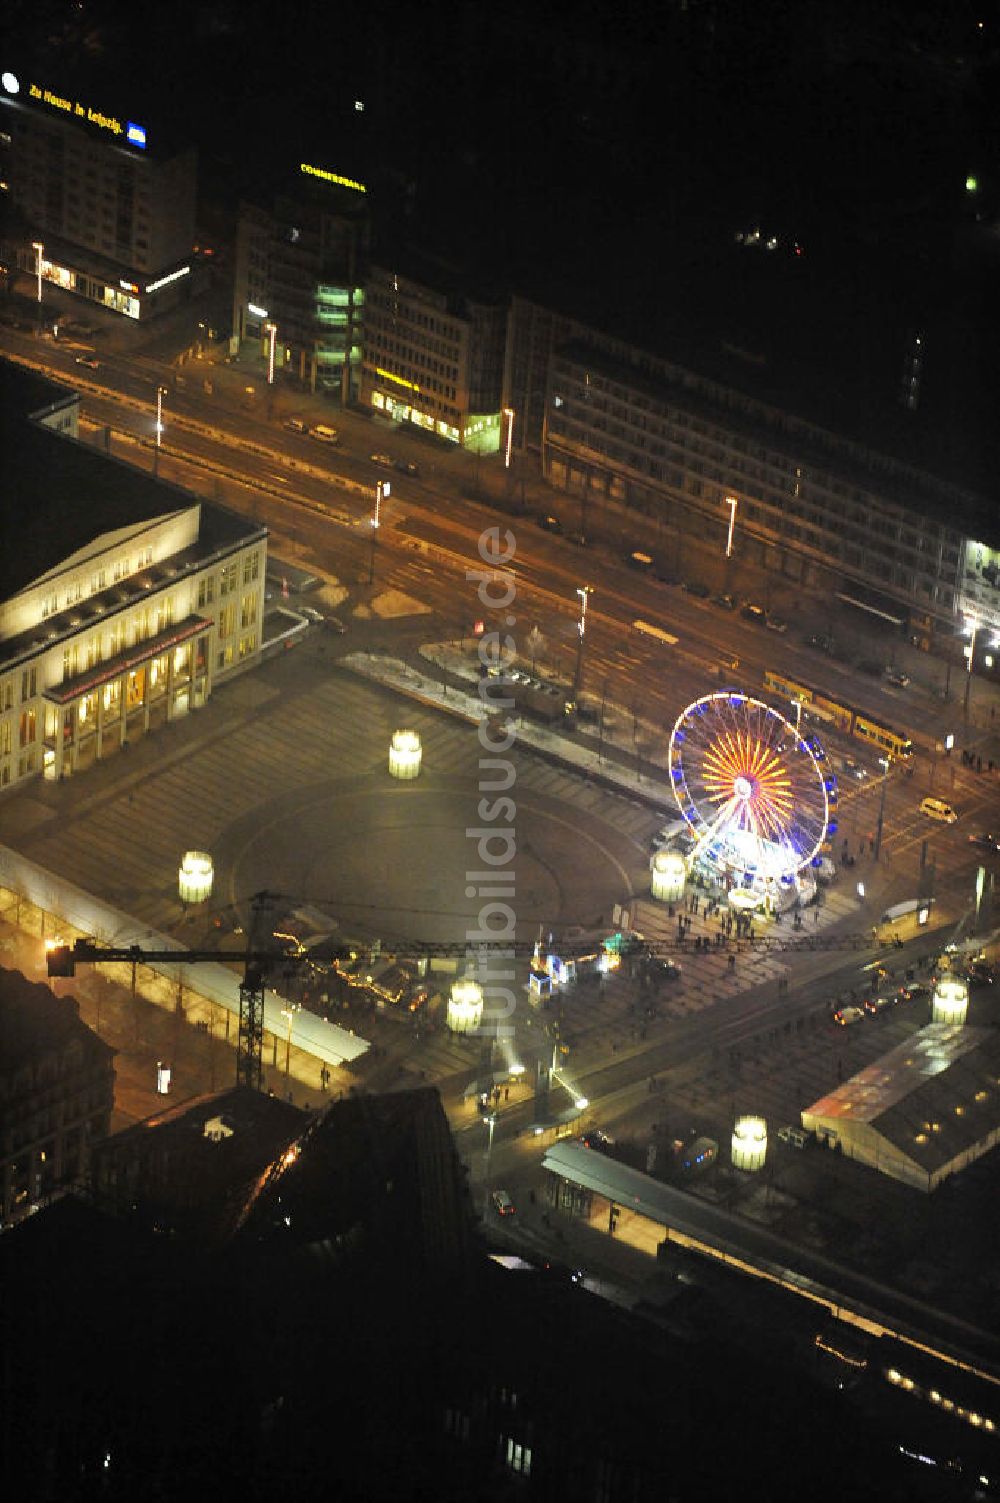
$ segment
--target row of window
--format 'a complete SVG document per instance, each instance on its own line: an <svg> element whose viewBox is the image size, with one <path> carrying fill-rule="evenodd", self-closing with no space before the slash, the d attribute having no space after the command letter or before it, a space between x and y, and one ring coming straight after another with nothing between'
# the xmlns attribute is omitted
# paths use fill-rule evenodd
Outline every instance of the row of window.
<svg viewBox="0 0 1000 1503"><path fill-rule="evenodd" d="M404 321L432 336L440 335L451 343L454 350L453 359L458 360L458 346L453 342L461 337L453 320L408 304L401 304L398 295L388 293L369 287L366 291L366 302L369 307L380 308L390 315L393 321ZM436 345L444 354L449 352L444 346ZM428 348L432 347L431 342L425 341Z"/></svg>
<svg viewBox="0 0 1000 1503"><path fill-rule="evenodd" d="M869 545L873 535L895 546L894 551L903 556L910 569L935 570L941 565L954 571L958 561L957 538L939 552L936 545L904 524L904 519L876 512L872 498L867 498L867 511L857 511L855 526L848 524L845 504L823 493L827 483L806 485L797 477L794 482L794 498L791 504L782 492L769 485L750 486L742 463L728 455L726 465L713 465L689 457L682 435L667 435L674 442L658 446L662 452L668 446L676 463L672 467L649 459L624 444L595 437L594 428L579 411L575 402L562 401L558 417L550 416L549 432L580 443L657 481L696 496L711 499L712 486L702 486L699 476L715 484L719 498L733 488L741 495L741 514L748 520L764 520L771 508L770 525L780 528L787 512L806 520L817 530L815 545L826 550L832 544L818 533L822 528L836 543L850 537L861 546ZM759 507L745 497L748 488L763 492Z"/></svg>
<svg viewBox="0 0 1000 1503"><path fill-rule="evenodd" d="M606 352L657 382L664 382L702 397L724 410L729 410L788 435L798 436L855 464L860 462L892 478L895 484L924 494L930 482L927 476L910 465L873 451L860 449L850 438L819 428L786 412L766 406L752 397L672 365L662 359L623 346L619 350L611 340L606 343ZM688 427L692 432L704 434L719 433L720 427L689 412L673 412L662 396L639 392L628 383L589 370L578 374L578 362L555 359L554 368L567 382L579 381L585 389L585 400L593 402L600 391L618 397L631 417L632 411L664 413L679 426ZM758 439L724 430L728 447L766 460L771 468L787 467L792 461L763 447ZM852 498L867 506L871 499L866 492L830 476L828 488L842 498ZM969 498L958 488L934 481L934 496L962 503Z"/></svg>
<svg viewBox="0 0 1000 1503"><path fill-rule="evenodd" d="M232 666L238 661L244 661L255 653L257 649L257 636L256 631L251 631L240 638L237 644L231 641L222 644L217 655L217 669L221 671Z"/></svg>
<svg viewBox="0 0 1000 1503"><path fill-rule="evenodd" d="M852 544L845 535L825 531L817 525L792 522L780 509L776 511L743 498L739 514L748 525L766 528L778 537L803 544L816 553L839 558L850 567L929 605L951 609L956 596L951 585L927 574L916 574L883 547L876 555L869 546ZM608 494L614 499L630 500L644 510L654 513L664 500L663 494L632 481L627 485L623 478L611 471L569 465L551 452L547 465L547 475L553 485L575 492L585 491L594 498ZM675 489L695 500L709 503L717 508L722 526L722 492L705 485L698 477L687 475Z"/></svg>

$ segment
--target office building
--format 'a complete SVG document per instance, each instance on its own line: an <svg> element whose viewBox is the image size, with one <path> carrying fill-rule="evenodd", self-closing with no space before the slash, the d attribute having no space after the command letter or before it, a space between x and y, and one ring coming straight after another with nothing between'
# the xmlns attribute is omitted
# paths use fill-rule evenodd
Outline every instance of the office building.
<svg viewBox="0 0 1000 1503"><path fill-rule="evenodd" d="M77 437L77 399L62 388L7 364L0 364L0 463L10 529L23 517L17 546L0 549L0 792L40 775L56 779L82 770L132 739L205 705L217 680L259 660L266 561L266 529L83 445Z"/></svg>
<svg viewBox="0 0 1000 1503"><path fill-rule="evenodd" d="M8 263L38 280L43 305L45 283L52 283L82 299L132 319L149 318L189 296L199 268L192 252L195 230L197 160L193 148L177 149L153 127L126 119L115 103L78 98L45 81L4 70L0 84L0 181L3 185L4 253Z"/></svg>
<svg viewBox="0 0 1000 1503"><path fill-rule="evenodd" d="M514 409L514 447L539 452L544 475L580 509L580 528L585 531L588 510L610 503L666 527L675 571L682 574L689 542L708 545L724 556L734 509L733 555L815 595L838 598L903 629L922 647L970 621L1000 632L1000 524L984 497L761 399L735 384L730 385L515 296L509 320L504 405ZM976 665L989 653L991 633L980 633Z"/></svg>
<svg viewBox="0 0 1000 1503"><path fill-rule="evenodd" d="M273 328L275 368L284 368L310 387L334 393L346 404L358 397L364 308L364 290L370 230L366 187L361 182L310 164L301 164L295 177L264 203L241 202L237 231L233 318L233 353L237 353L244 340L251 340L270 359Z"/></svg>
<svg viewBox="0 0 1000 1503"><path fill-rule="evenodd" d="M502 387L506 330L506 304L501 299L487 300L460 292L456 270L441 263L422 262L418 272L415 258L409 258L410 275L385 266L372 266L367 288L361 403L394 420L410 423L446 439L481 452L495 452L500 448Z"/></svg>

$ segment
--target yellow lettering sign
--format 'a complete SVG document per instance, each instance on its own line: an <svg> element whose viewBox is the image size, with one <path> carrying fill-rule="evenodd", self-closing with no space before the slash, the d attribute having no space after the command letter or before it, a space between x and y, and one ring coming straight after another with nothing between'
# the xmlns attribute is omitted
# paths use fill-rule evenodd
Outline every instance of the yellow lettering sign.
<svg viewBox="0 0 1000 1503"><path fill-rule="evenodd" d="M119 136L124 135L124 127L118 119L81 103L61 96L46 88L30 83L28 89L29 97L40 101L49 107L71 115L77 119L81 119Z"/></svg>
<svg viewBox="0 0 1000 1503"><path fill-rule="evenodd" d="M376 374L382 378L404 387L415 392L420 392L420 387L415 383L382 368L376 368Z"/></svg>
<svg viewBox="0 0 1000 1503"><path fill-rule="evenodd" d="M366 186L359 182L342 175L331 172L308 164L302 163L299 170L304 174L318 178L336 185L342 186L363 194L367 192Z"/></svg>

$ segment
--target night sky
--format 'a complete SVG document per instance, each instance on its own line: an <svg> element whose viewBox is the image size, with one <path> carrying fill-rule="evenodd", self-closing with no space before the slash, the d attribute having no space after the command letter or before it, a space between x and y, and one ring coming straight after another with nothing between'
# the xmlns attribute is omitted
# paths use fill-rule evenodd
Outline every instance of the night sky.
<svg viewBox="0 0 1000 1503"><path fill-rule="evenodd" d="M201 150L204 233L230 221L239 195L257 193L302 159L318 161L372 184L378 253L391 255L407 241L445 254L492 286L521 291L732 379L757 381L766 397L793 390L812 416L882 447L916 453L947 477L983 482L994 473L997 379L990 337L998 315L996 149L1000 133L1000 7L996 4L915 7L867 0L698 0L482 5L457 3L295 6L192 0L136 12L111 1L7 6L8 59L85 90L176 140L193 139ZM917 330L926 354L920 411L905 415L897 402L904 351ZM756 227L779 242L773 253L737 244L736 234Z"/></svg>

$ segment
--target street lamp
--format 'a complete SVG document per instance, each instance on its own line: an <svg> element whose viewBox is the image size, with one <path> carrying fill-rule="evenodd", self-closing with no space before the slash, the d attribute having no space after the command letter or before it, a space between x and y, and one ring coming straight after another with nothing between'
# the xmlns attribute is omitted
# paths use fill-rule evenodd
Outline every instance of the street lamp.
<svg viewBox="0 0 1000 1503"><path fill-rule="evenodd" d="M36 241L31 243L36 253L37 298L38 305L42 304L42 255L44 248L42 241Z"/></svg>
<svg viewBox="0 0 1000 1503"><path fill-rule="evenodd" d="M967 719L969 714L974 655L976 639L980 624L978 620L973 618L966 622L965 630L970 638L969 646L964 650L967 656L967 676L964 700L963 715Z"/></svg>
<svg viewBox="0 0 1000 1503"><path fill-rule="evenodd" d="M883 831L886 783L888 771L891 763L891 758L880 757L878 761L882 769L882 775L880 793L880 799L875 842L873 852L874 859L879 860Z"/></svg>
<svg viewBox="0 0 1000 1503"><path fill-rule="evenodd" d="M269 335L268 374L267 380L269 385L273 385L274 379L276 334L277 326L275 322L271 321L265 325Z"/></svg>
<svg viewBox="0 0 1000 1503"><path fill-rule="evenodd" d="M726 548L725 555L727 559L731 557L733 552L733 544L735 520L738 503L738 499L735 495L730 495L725 498L726 503L730 509L730 515Z"/></svg>
<svg viewBox="0 0 1000 1503"><path fill-rule="evenodd" d="M488 1138L485 1159L485 1173L486 1209L489 1210L490 1200L490 1175L493 1138L497 1117L493 1111L483 1117L483 1121L488 1129Z"/></svg>
<svg viewBox="0 0 1000 1503"><path fill-rule="evenodd" d="M161 446L162 433L164 429L162 418L162 406L163 398L167 393L167 388L158 385L157 390L156 448Z"/></svg>
<svg viewBox="0 0 1000 1503"><path fill-rule="evenodd" d="M289 1009L281 1008L281 1016L286 1019L287 1028L286 1035L286 1047L285 1074L286 1086L289 1079L290 1069L290 1051L292 1024L294 1015L293 1009Z"/></svg>
<svg viewBox="0 0 1000 1503"><path fill-rule="evenodd" d="M857 895L860 900L864 900L866 892L865 884L862 880L857 883Z"/></svg>
<svg viewBox="0 0 1000 1503"><path fill-rule="evenodd" d="M573 697L574 705L578 704L582 681L584 650L586 626L587 604L589 595L593 590L593 586L578 587L576 591L581 603L580 615L578 625L578 638L576 663L573 686Z"/></svg>
<svg viewBox="0 0 1000 1503"><path fill-rule="evenodd" d="M371 541L370 564L368 583L370 587L374 584L377 534L380 523L380 511L383 497L388 497L390 493L390 483L379 480L376 485L374 514L371 519Z"/></svg>
<svg viewBox="0 0 1000 1503"><path fill-rule="evenodd" d="M795 725L796 737L799 739L802 709L804 701L800 698L796 697L793 701L796 711L796 720Z"/></svg>
<svg viewBox="0 0 1000 1503"><path fill-rule="evenodd" d="M505 444L505 468L509 469L511 462L514 409L506 406L503 410L503 415L507 424L507 428Z"/></svg>

